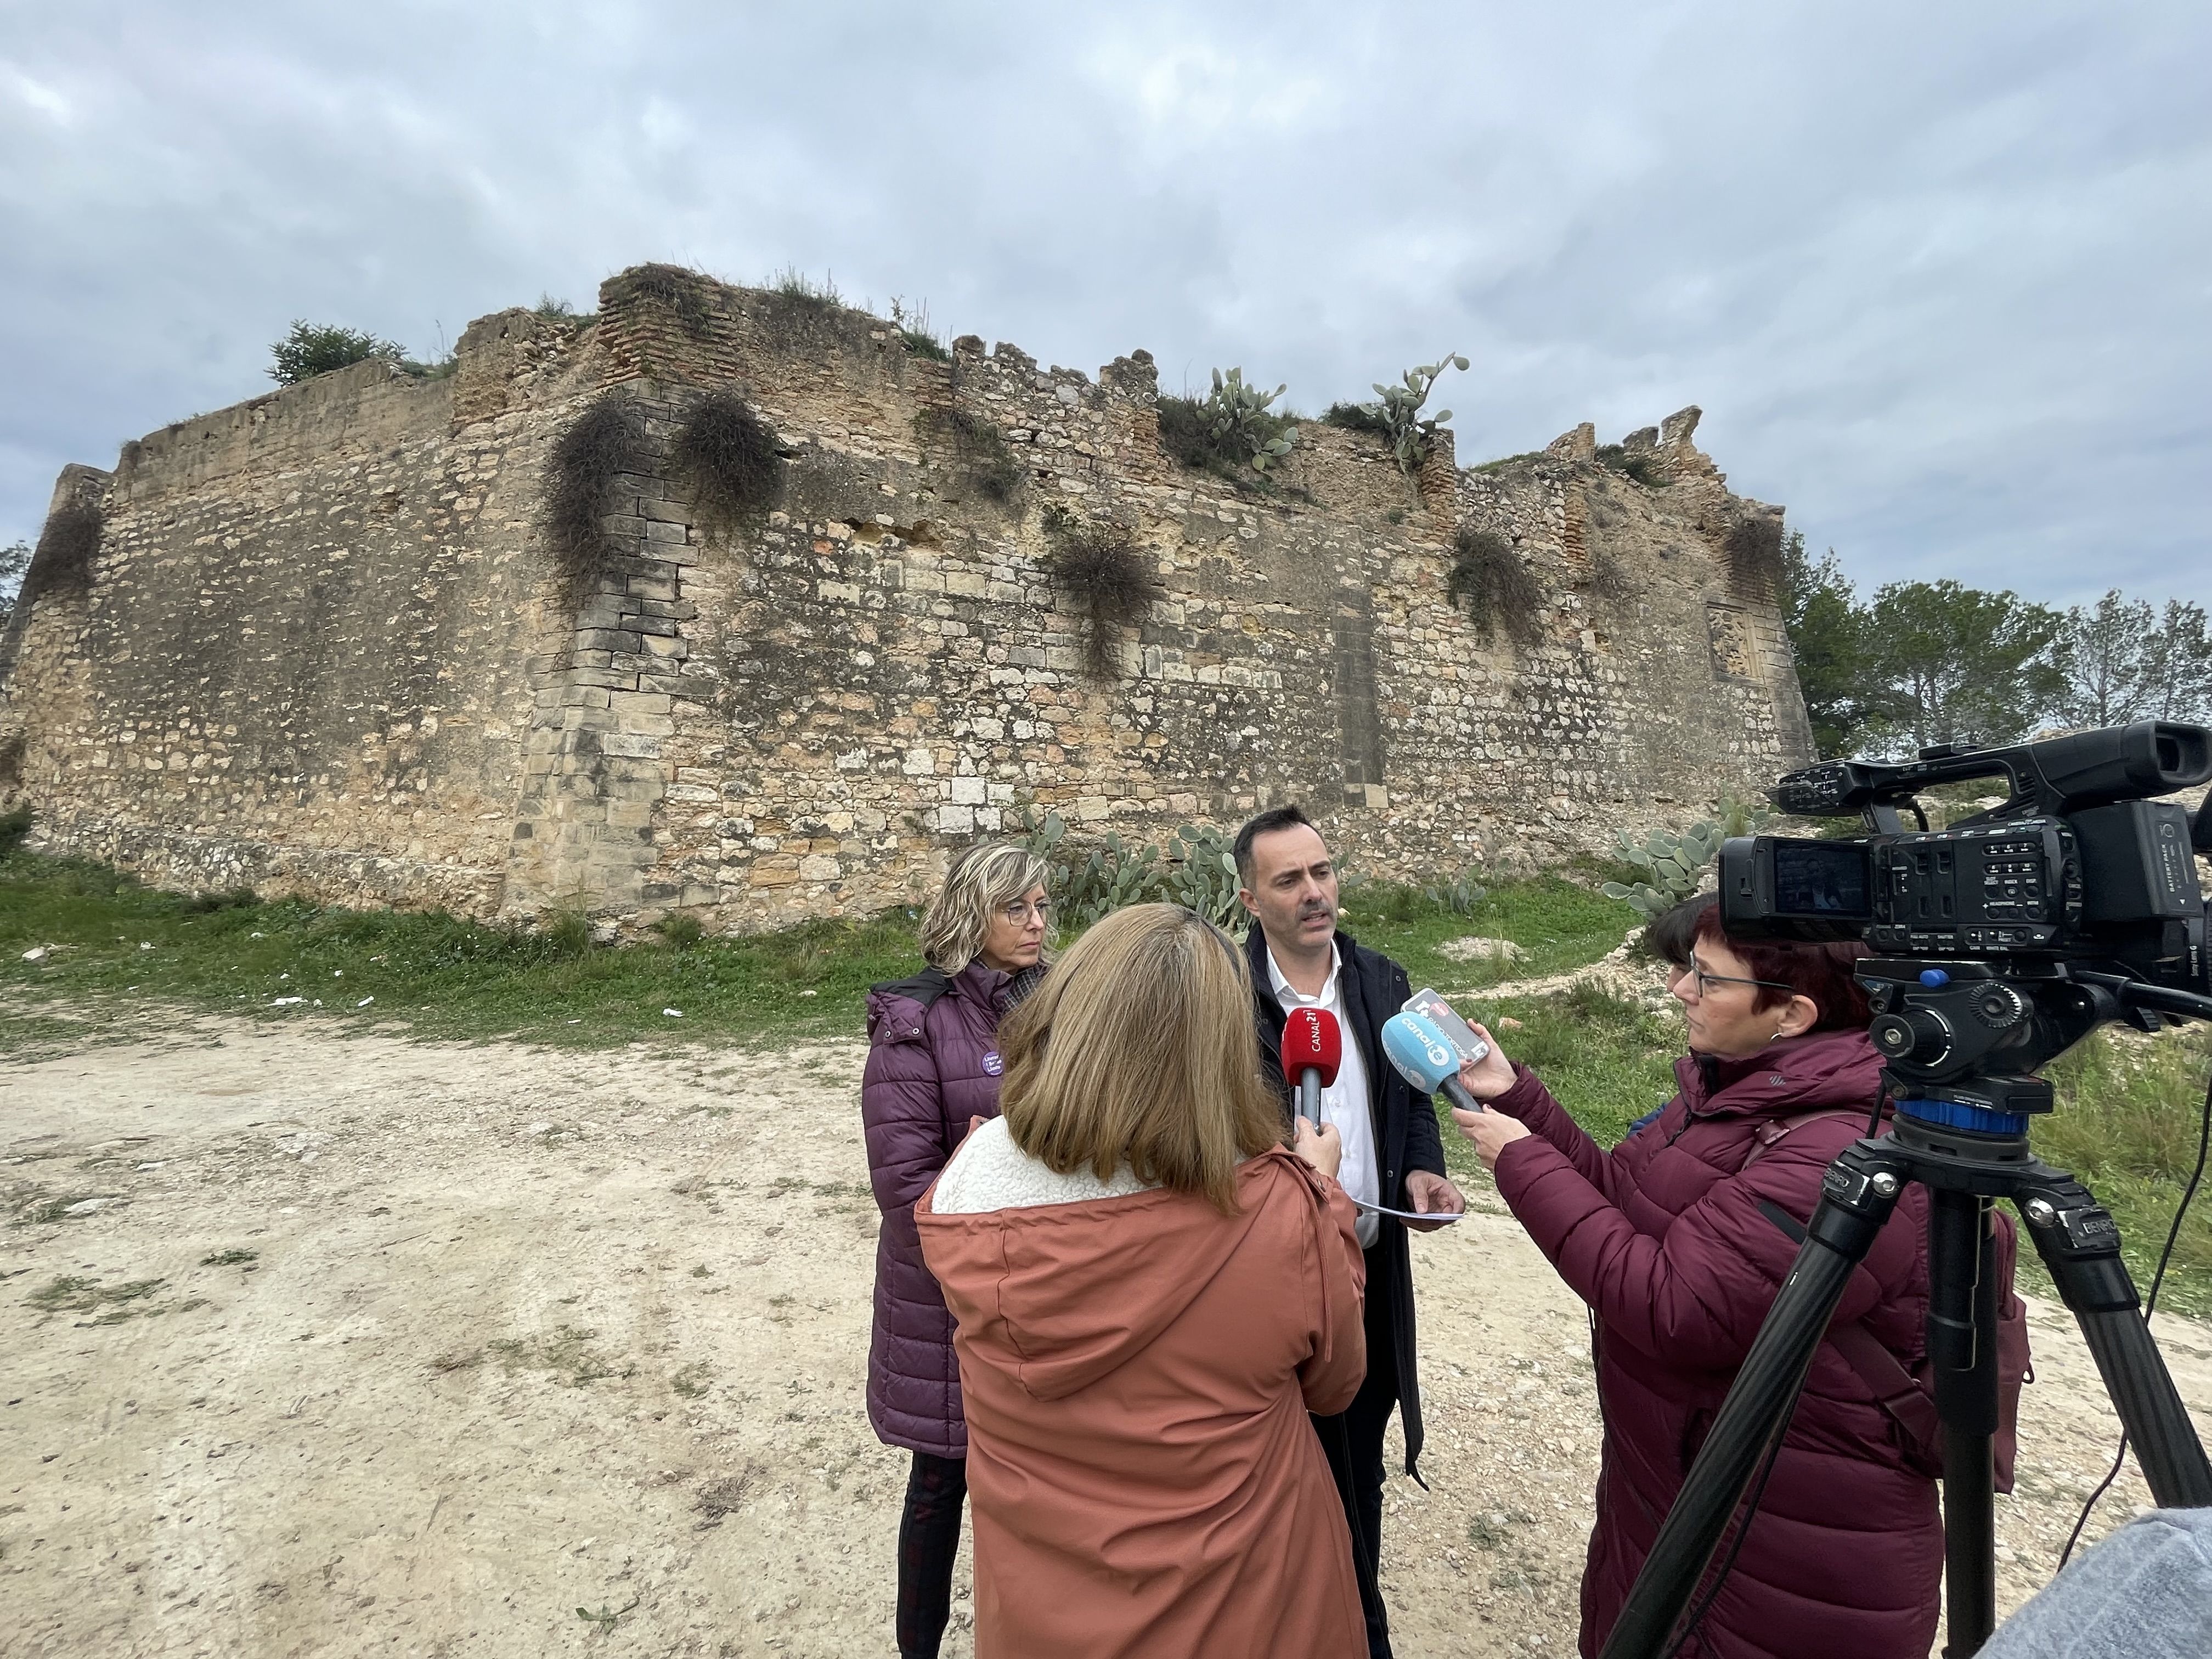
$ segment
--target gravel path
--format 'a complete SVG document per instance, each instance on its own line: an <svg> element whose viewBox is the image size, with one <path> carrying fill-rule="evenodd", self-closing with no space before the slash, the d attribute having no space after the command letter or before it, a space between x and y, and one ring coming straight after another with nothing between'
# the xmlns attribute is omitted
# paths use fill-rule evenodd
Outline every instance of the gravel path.
<svg viewBox="0 0 2212 1659"><path fill-rule="evenodd" d="M640 1046L593 1054L347 1037L305 1021L269 1028L157 1012L118 1042L0 1069L0 1656L408 1654L861 1655L891 1651L888 1588L904 1460L872 1440L860 1405L874 1230L856 1126L857 1045L803 1048L774 1056ZM1489 1195L1480 1214L1417 1243L1431 1488L1392 1483L1384 1573L1402 1656L1567 1652L1599 1445L1582 1311ZM2037 1308L2038 1383L2027 1392L2021 1493L2000 1506L2008 1607L2041 1581L2117 1431L2063 1316ZM2212 1406L2212 1334L2179 1320L2161 1332L2189 1399ZM2131 1480L2102 1512L2109 1523L2146 1498ZM952 1654L967 1654L964 1587Z"/></svg>

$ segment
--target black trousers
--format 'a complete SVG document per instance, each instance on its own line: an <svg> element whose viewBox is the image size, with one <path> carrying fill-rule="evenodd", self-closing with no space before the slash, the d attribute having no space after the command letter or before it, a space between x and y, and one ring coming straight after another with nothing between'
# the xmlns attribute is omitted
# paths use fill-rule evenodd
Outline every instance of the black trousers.
<svg viewBox="0 0 2212 1659"><path fill-rule="evenodd" d="M1386 1430L1397 1403L1398 1384L1393 1336L1385 1299L1369 1295L1364 1319L1368 1373L1349 1407L1341 1414L1312 1419L1346 1507L1367 1630L1370 1659L1391 1659L1387 1614L1379 1588L1380 1540ZM1369 1285L1373 1288L1378 1265L1370 1255Z"/></svg>
<svg viewBox="0 0 2212 1659"><path fill-rule="evenodd" d="M906 1492L898 1538L896 1633L901 1659L935 1659L949 1619L952 1583L967 1487L964 1460L916 1452Z"/></svg>

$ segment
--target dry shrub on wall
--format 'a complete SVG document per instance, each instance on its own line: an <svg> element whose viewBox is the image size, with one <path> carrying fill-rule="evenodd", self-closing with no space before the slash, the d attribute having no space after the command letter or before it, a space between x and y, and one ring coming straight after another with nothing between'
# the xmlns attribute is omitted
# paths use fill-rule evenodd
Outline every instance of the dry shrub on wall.
<svg viewBox="0 0 2212 1659"><path fill-rule="evenodd" d="M784 464L775 433L742 397L727 391L710 393L695 406L676 434L672 448L672 463L689 479L703 522L723 531L761 518L780 501L784 487Z"/></svg>
<svg viewBox="0 0 2212 1659"><path fill-rule="evenodd" d="M702 273L684 267L650 262L622 273L619 282L630 295L653 301L668 308L686 330L696 337L708 333L712 318L707 285L713 280Z"/></svg>
<svg viewBox="0 0 2212 1659"><path fill-rule="evenodd" d="M1784 533L1782 519L1777 514L1760 514L1737 519L1723 538L1723 550L1731 588L1741 597L1771 599L1780 592Z"/></svg>
<svg viewBox="0 0 2212 1659"><path fill-rule="evenodd" d="M1057 507L1048 513L1046 528L1053 545L1042 563L1053 587L1078 608L1085 618L1085 669L1093 678L1103 681L1113 678L1115 630L1140 625L1152 603L1165 592L1132 530L1109 520L1079 520Z"/></svg>
<svg viewBox="0 0 2212 1659"><path fill-rule="evenodd" d="M611 392L599 397L556 441L544 474L544 529L566 604L572 611L581 605L611 572L613 551L602 522L614 508L618 477L638 469L641 426L636 412L621 394Z"/></svg>
<svg viewBox="0 0 2212 1659"><path fill-rule="evenodd" d="M1463 526L1455 538L1454 562L1448 580L1448 592L1453 605L1464 607L1480 636L1487 641L1501 626L1510 639L1524 646L1535 644L1542 635L1537 614L1544 595L1521 557L1502 535Z"/></svg>
<svg viewBox="0 0 2212 1659"><path fill-rule="evenodd" d="M1002 504L1011 499L1023 481L1023 472L1001 428L994 422L956 408L948 417L956 443L969 476L985 494Z"/></svg>
<svg viewBox="0 0 2212 1659"><path fill-rule="evenodd" d="M47 519L33 554L18 596L17 609L26 610L41 596L82 597L91 588L94 562L103 538L104 523L100 507L88 501L70 501L57 508Z"/></svg>

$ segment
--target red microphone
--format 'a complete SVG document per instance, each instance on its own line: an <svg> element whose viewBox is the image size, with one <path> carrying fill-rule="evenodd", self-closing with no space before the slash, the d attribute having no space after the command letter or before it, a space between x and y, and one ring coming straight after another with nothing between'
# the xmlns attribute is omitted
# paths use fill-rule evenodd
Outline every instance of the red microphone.
<svg viewBox="0 0 2212 1659"><path fill-rule="evenodd" d="M1322 1009L1298 1007L1287 1017L1281 1038L1280 1056L1285 1079L1295 1081L1298 1094L1298 1113L1318 1126L1320 1120L1321 1090L1335 1081L1340 1062L1342 1042L1340 1023L1333 1013Z"/></svg>

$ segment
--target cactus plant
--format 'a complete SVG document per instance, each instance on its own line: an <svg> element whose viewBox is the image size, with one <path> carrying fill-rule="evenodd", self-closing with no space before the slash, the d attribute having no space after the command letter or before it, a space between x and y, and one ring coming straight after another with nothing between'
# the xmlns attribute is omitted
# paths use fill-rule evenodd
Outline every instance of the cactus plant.
<svg viewBox="0 0 2212 1659"><path fill-rule="evenodd" d="M1398 386L1374 383L1382 424L1401 471L1409 477L1428 457L1436 428L1453 415L1449 409L1425 419L1420 413L1442 372L1449 368L1466 372L1469 366L1467 356L1455 353L1447 355L1437 363L1407 369Z"/></svg>
<svg viewBox="0 0 2212 1659"><path fill-rule="evenodd" d="M1169 866L1164 874L1162 897L1182 905L1224 928L1240 932L1246 917L1237 898L1241 885L1230 837L1221 830L1185 824L1168 842Z"/></svg>
<svg viewBox="0 0 2212 1659"><path fill-rule="evenodd" d="M1678 835L1652 830L1639 839L1626 830L1617 832L1617 854L1621 860L1646 872L1648 879L1631 884L1607 881L1601 889L1607 896L1626 902L1647 918L1656 918L1698 892L1705 872L1717 856L1723 842L1731 836L1754 833L1773 816L1770 811L1732 799L1723 802L1719 821L1703 818Z"/></svg>
<svg viewBox="0 0 2212 1659"><path fill-rule="evenodd" d="M1216 449L1247 460L1255 471L1263 471L1289 454L1295 441L1296 425L1285 426L1281 416L1270 413L1268 406L1286 390L1286 382L1270 393L1243 381L1240 367L1231 367L1225 376L1218 368L1212 371L1212 390L1199 408L1206 434Z"/></svg>

